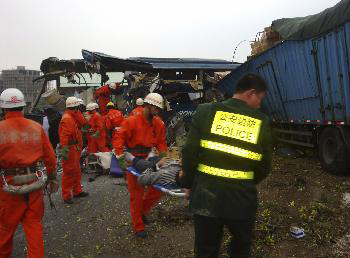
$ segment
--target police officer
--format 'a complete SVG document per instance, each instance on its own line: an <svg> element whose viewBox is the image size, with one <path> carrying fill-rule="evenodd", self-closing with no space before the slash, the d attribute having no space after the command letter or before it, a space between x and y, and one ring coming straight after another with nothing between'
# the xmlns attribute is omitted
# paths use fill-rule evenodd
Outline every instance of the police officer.
<svg viewBox="0 0 350 258"><path fill-rule="evenodd" d="M229 256L234 257L250 257L251 238L257 209L257 192L256 185L262 181L269 173L271 165L271 138L268 117L258 110L267 90L267 85L262 78L254 74L247 74L240 79L236 86L233 98L222 102L199 105L193 119L187 141L183 149L182 158L184 176L181 181L183 187L187 188L190 198L190 208L194 215L195 239L195 257L218 257L224 226L228 228L233 237L229 247Z"/></svg>

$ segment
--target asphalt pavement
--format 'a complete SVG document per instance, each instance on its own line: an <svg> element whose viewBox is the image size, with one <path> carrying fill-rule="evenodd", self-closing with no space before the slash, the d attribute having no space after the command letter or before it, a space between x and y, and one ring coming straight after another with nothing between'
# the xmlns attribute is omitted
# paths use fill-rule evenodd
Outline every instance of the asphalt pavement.
<svg viewBox="0 0 350 258"><path fill-rule="evenodd" d="M45 257L154 257L191 257L193 233L190 216L187 210L187 201L170 197L164 197L150 216L152 224L146 227L148 238L144 240L137 239L132 232L129 210L129 196L124 178L112 178L108 176L101 176L92 182L88 182L90 175L84 174L82 180L84 190L90 193L89 197L74 200L74 204L70 205L63 203L60 192L51 196L58 211L51 210L47 197L45 197L45 215L43 221L44 227ZM20 225L14 238L14 248L13 257L19 258L26 257L25 235Z"/></svg>

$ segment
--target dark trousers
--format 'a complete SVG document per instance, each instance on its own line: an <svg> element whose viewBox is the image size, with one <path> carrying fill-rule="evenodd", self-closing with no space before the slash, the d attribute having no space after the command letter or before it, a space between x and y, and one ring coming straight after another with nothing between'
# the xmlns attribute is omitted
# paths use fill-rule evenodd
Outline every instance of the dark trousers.
<svg viewBox="0 0 350 258"><path fill-rule="evenodd" d="M195 239L195 257L200 258L214 258L218 257L222 239L224 226L226 226L232 235L231 241L228 248L229 257L242 258L250 257L250 249L252 234L254 227L255 219L245 220L234 220L222 219L198 215L194 215Z"/></svg>

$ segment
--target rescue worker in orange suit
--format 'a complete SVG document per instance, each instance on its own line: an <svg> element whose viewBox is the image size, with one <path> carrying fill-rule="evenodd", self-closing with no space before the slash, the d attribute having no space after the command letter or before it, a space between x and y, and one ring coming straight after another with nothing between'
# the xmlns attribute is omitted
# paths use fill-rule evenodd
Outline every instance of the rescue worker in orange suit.
<svg viewBox="0 0 350 258"><path fill-rule="evenodd" d="M106 147L108 150L106 151L110 152L111 150L111 144L108 143L111 143L111 140L108 135L108 131L106 125L106 121L108 113L108 109L107 108L107 113L105 115L101 115L101 112L99 108L98 104L94 104L98 106L97 107L95 111L99 114L100 114L103 127L102 132L102 138L99 140L103 142L102 146Z"/></svg>
<svg viewBox="0 0 350 258"><path fill-rule="evenodd" d="M83 138L83 148L85 148L87 144L87 134L90 127L88 121L88 120L84 114L86 112L86 108L82 99L78 99L80 103L79 108L78 106L78 111L76 115L76 119L78 124L78 128L79 128L82 134Z"/></svg>
<svg viewBox="0 0 350 258"><path fill-rule="evenodd" d="M124 120L124 116L123 116L122 112L121 112L115 108L115 106L113 102L109 102L107 105L108 112L105 119L105 123L109 136L110 134L112 139L117 136L116 135L117 130L119 130Z"/></svg>
<svg viewBox="0 0 350 258"><path fill-rule="evenodd" d="M119 161L121 168L126 168L125 163L124 148L135 156L141 158L146 158L150 153L153 147L155 147L159 153L159 156L164 157L167 150L166 137L166 130L163 121L157 116L164 105L164 101L161 95L154 93L149 93L144 100L145 105L143 113L133 116L128 117L123 123L121 128L117 132L112 142L114 148L114 152ZM137 237L143 238L147 237L144 231L144 223L147 221L146 216L161 197L162 193L153 187L148 187L146 194L144 188L137 183L137 177L127 172L128 189L130 193L130 210L133 228Z"/></svg>
<svg viewBox="0 0 350 258"><path fill-rule="evenodd" d="M79 104L75 117L78 125L78 127L83 133L88 131L89 126L88 121L84 116L83 113L85 110L85 108L83 100L78 98Z"/></svg>
<svg viewBox="0 0 350 258"><path fill-rule="evenodd" d="M105 85L95 91L94 96L99 106L101 113L101 115L106 115L108 112L106 105L110 102L110 98L112 94L116 94L117 93L117 89L120 87L120 83L111 83L107 85Z"/></svg>
<svg viewBox="0 0 350 258"><path fill-rule="evenodd" d="M42 177L42 173L37 170L37 162L43 161L47 171L47 177L50 193L55 193L58 189L58 183L56 179L56 159L54 151L50 142L41 125L31 120L24 118L23 109L26 105L23 93L17 89L11 88L3 91L0 97L1 105L5 113L5 120L0 122L0 166L1 170L0 185L0 258L10 258L13 250L13 237L19 223L22 223L27 242L27 256L30 258L44 258L44 252L43 229L42 220L44 212L43 188L46 180Z"/></svg>
<svg viewBox="0 0 350 258"><path fill-rule="evenodd" d="M136 101L136 108L135 108L130 112L129 116L136 115L142 113L143 113L143 108L144 110L143 106L144 102L142 98L138 98Z"/></svg>
<svg viewBox="0 0 350 258"><path fill-rule="evenodd" d="M107 145L106 138L106 133L104 128L103 119L100 114L95 110L97 110L99 106L95 103L89 103L86 108L89 113L90 117L89 123L90 127L88 137L88 150L89 154L100 152L108 152L109 150L106 145Z"/></svg>
<svg viewBox="0 0 350 258"><path fill-rule="evenodd" d="M59 126L59 133L62 156L62 166L63 170L62 179L62 195L63 199L66 204L73 204L73 198L87 197L88 193L84 192L81 185L80 155L83 143L82 140L82 135L78 127L78 122L77 124L76 118L80 101L75 97L68 97L66 101L66 110L63 116Z"/></svg>

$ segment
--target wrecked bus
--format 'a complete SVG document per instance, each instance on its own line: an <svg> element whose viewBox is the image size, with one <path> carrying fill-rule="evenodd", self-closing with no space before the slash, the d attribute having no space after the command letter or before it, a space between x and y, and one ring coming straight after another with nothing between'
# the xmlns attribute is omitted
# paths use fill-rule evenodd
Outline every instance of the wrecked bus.
<svg viewBox="0 0 350 258"><path fill-rule="evenodd" d="M40 68L43 73L43 88L33 104L33 108L37 105L43 95L49 88L53 81L58 92L66 97L78 94L87 102L93 101L93 93L98 87L112 82L121 81L122 90L112 99L126 115L131 111L135 104L136 99L144 96L151 92L156 92L165 97L167 109L162 115L167 128L168 143L172 145L180 141L185 133L189 121L198 104L204 102L219 101L223 99L223 95L216 87L217 82L230 72L237 68L240 64L223 60L190 58L143 58L145 57L123 59L100 53L82 50L83 59L61 60L54 58L50 58L43 60Z"/></svg>

